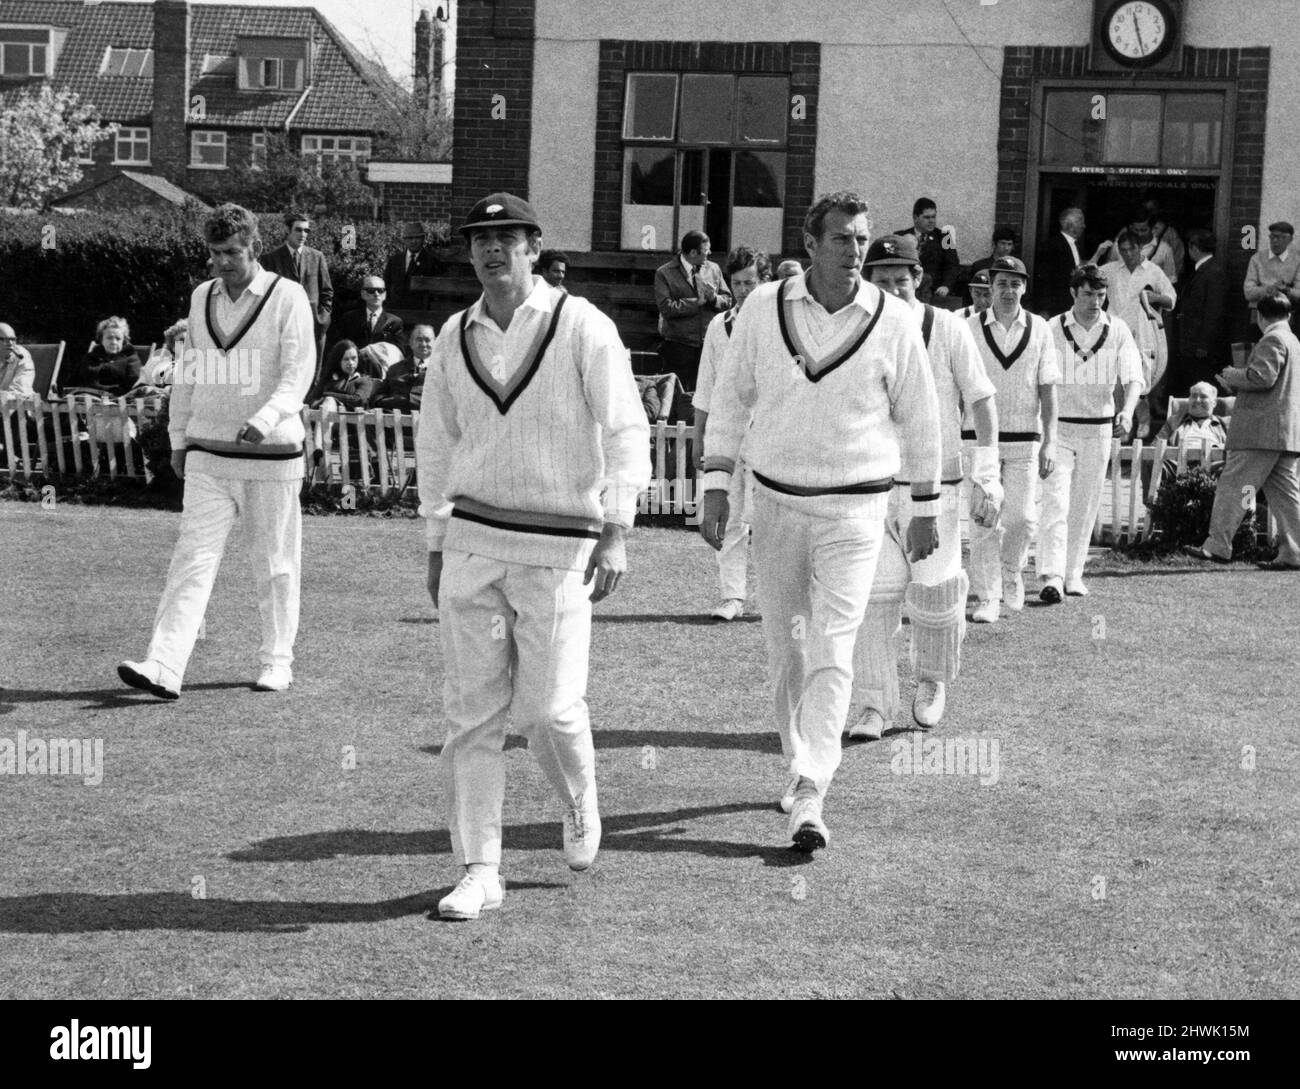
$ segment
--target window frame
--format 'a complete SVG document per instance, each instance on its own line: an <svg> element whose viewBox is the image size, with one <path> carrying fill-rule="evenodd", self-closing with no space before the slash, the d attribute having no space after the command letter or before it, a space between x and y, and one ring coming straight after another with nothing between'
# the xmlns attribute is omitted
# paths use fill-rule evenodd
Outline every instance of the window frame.
<svg viewBox="0 0 1300 1089"><path fill-rule="evenodd" d="M49 78L52 74L54 55L54 36L52 27L9 24L0 26L0 79L14 79ZM9 72L5 70L4 52L8 47L24 47L27 51L27 70L22 72ZM18 31L25 34L44 33L45 37L43 42L24 40L13 40L5 38L6 32ZM37 49L43 50L42 67L38 70L33 69L33 51Z"/></svg>
<svg viewBox="0 0 1300 1089"><path fill-rule="evenodd" d="M152 164L152 131L150 126L122 126L114 133L113 165L136 165L147 166ZM124 138L124 134L134 134L126 138L133 146L138 144L141 140L140 133L144 133L143 140L147 156L143 159L134 158L130 159L120 158L120 141Z"/></svg>
<svg viewBox="0 0 1300 1089"><path fill-rule="evenodd" d="M300 140L300 154L304 157L313 157L322 165L328 161L336 162L349 161L359 166L366 164L373 155L373 139L368 136L361 136L319 133L304 133ZM349 141L354 144L363 140L366 146L364 154L355 145L347 154L338 149L338 141ZM334 141L335 147L328 150L321 145L313 149L308 147L308 141Z"/></svg>
<svg viewBox="0 0 1300 1089"><path fill-rule="evenodd" d="M192 129L190 133L190 152L188 168L204 170L223 170L228 169L229 142L227 133L223 130L201 129ZM208 163L197 161L196 152L200 146L215 147L220 147L222 152L222 163ZM210 137L213 139L199 139L203 137Z"/></svg>

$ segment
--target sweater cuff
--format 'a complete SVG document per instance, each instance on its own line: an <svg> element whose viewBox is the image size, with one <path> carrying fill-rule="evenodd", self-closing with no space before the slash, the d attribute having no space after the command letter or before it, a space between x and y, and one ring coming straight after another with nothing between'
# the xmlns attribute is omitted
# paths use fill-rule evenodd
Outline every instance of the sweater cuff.
<svg viewBox="0 0 1300 1089"><path fill-rule="evenodd" d="M940 489L938 482L914 483L909 485L911 497L913 515L921 517L938 517L941 512Z"/></svg>
<svg viewBox="0 0 1300 1089"><path fill-rule="evenodd" d="M720 470L706 471L703 477L703 492L718 490L726 492L730 487L733 473Z"/></svg>

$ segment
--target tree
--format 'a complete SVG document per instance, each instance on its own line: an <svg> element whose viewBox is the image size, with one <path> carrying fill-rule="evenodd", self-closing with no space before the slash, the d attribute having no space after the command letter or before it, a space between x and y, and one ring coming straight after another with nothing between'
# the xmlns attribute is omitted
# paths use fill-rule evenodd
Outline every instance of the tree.
<svg viewBox="0 0 1300 1089"><path fill-rule="evenodd" d="M83 172L77 160L88 157L95 144L117 132L117 124L101 126L96 108L82 102L77 94L67 89L54 90L46 83L37 89L24 91L0 112L0 205L36 209L45 208L51 199L67 190L81 180Z"/></svg>
<svg viewBox="0 0 1300 1089"><path fill-rule="evenodd" d="M452 118L435 94L428 106L422 106L416 97L409 95L397 101L384 102L377 117L376 128L380 130L374 153L374 158L424 162L444 162L450 160L452 144Z"/></svg>

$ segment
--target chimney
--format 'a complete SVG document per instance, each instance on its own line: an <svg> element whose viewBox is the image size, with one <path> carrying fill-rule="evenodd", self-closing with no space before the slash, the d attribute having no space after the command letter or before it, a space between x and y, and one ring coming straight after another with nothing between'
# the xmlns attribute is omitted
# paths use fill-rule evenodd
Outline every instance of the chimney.
<svg viewBox="0 0 1300 1089"><path fill-rule="evenodd" d="M430 11L425 7L420 13L414 29L414 96L417 107L425 111L429 108L432 80L437 70L434 66L434 29Z"/></svg>
<svg viewBox="0 0 1300 1089"><path fill-rule="evenodd" d="M154 58L152 119L152 156L155 172L175 182L183 182L189 154L186 124L189 110L189 70L191 15L188 0L153 0L153 36Z"/></svg>

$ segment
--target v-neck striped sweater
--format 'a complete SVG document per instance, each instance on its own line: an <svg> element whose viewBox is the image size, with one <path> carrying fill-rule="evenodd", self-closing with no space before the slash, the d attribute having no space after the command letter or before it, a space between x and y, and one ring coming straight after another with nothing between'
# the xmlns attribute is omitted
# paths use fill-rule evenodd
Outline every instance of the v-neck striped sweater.
<svg viewBox="0 0 1300 1089"><path fill-rule="evenodd" d="M725 488L738 457L760 477L794 489L839 489L898 477L909 482L919 515L937 514L941 460L938 401L919 323L905 303L863 281L853 302L831 315L807 293L803 276L758 286L740 311L714 388L706 430L705 490ZM837 494L814 506L832 512L849 512L857 496ZM783 284L791 295L779 306Z"/></svg>
<svg viewBox="0 0 1300 1089"><path fill-rule="evenodd" d="M584 570L605 521L631 528L640 495L650 480L649 427L631 371L630 359L612 321L586 300L563 293L535 277L533 290L503 333L487 314L483 299L449 319L439 333L428 367L416 444L419 488L430 550L460 550L508 562L573 570Z"/></svg>
<svg viewBox="0 0 1300 1089"><path fill-rule="evenodd" d="M226 479L271 480L300 479L304 473L303 445L305 434L300 412L314 376L315 345L311 307L302 286L260 268L239 299L232 304L219 280L203 282L191 296L186 351L174 369L169 409L169 433L173 450L188 449L186 469ZM266 436L260 444L236 443L237 434L250 421Z"/></svg>
<svg viewBox="0 0 1300 1089"><path fill-rule="evenodd" d="M989 308L986 312L970 316L968 323L988 376L996 389L995 400L998 415L999 443L1038 441L1042 434L1039 386L1059 384L1062 378L1059 356L1046 321L1042 317L1022 309L1019 315L1025 320L1014 323L1010 331L997 323L994 308ZM967 438L974 438L973 416L968 405L964 425Z"/></svg>

